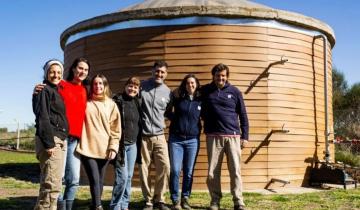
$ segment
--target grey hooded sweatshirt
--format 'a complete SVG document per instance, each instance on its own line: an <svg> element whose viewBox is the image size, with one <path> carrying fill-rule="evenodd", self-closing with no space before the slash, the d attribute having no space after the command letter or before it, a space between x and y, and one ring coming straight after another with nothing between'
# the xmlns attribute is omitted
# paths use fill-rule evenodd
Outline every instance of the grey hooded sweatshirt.
<svg viewBox="0 0 360 210"><path fill-rule="evenodd" d="M141 103L142 113L143 135L150 136L155 136L160 135L164 133L164 128L166 127L165 122L165 116L170 106L171 100L171 91L166 84L158 84L151 78L141 83L141 88L142 88L140 93L142 98L142 105Z"/></svg>

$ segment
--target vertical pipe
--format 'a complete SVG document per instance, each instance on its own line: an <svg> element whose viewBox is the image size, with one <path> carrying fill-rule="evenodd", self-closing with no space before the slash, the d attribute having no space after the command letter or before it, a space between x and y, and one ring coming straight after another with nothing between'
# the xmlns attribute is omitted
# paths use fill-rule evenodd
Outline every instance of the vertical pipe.
<svg viewBox="0 0 360 210"><path fill-rule="evenodd" d="M327 63L327 38L325 35L321 34L314 37L314 39L322 38L323 42L324 69L324 88L325 110L325 134L325 159L326 163L329 163L330 159L329 140L328 138L330 133L329 134L328 117L328 84Z"/></svg>

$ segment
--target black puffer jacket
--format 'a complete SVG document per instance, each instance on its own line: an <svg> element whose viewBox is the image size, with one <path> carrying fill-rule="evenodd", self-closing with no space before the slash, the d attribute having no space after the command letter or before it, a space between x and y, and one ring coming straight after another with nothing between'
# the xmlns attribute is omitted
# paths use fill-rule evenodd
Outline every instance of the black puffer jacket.
<svg viewBox="0 0 360 210"><path fill-rule="evenodd" d="M113 96L113 100L117 105L121 114L121 119L122 135L120 140L119 151L117 159L123 166L124 162L124 155L125 145L130 145L136 143L137 145L137 158L136 162L140 164L141 162L140 150L141 146L141 136L142 132L141 119L141 110L140 106L141 102L140 98L136 97L131 97L124 93Z"/></svg>
<svg viewBox="0 0 360 210"><path fill-rule="evenodd" d="M40 138L43 143L45 148L47 149L55 147L54 136L56 136L61 139L65 139L68 135L68 124L65 113L65 106L62 98L59 94L57 90L57 86L49 82L45 81L46 85L42 91L38 94L33 96L33 111L36 117L36 135Z"/></svg>

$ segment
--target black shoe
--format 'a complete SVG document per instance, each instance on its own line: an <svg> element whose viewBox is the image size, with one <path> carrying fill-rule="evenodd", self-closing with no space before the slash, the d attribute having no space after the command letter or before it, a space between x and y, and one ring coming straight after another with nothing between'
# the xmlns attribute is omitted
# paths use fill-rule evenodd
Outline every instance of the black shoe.
<svg viewBox="0 0 360 210"><path fill-rule="evenodd" d="M213 203L212 202L209 208L208 206L208 210L219 210L220 208L219 209L219 204Z"/></svg>
<svg viewBox="0 0 360 210"><path fill-rule="evenodd" d="M191 206L189 204L189 199L187 197L183 197L181 200L181 206L182 208L187 210L191 210Z"/></svg>
<svg viewBox="0 0 360 210"><path fill-rule="evenodd" d="M161 210L169 210L171 209L167 207L164 203L160 202L154 204L154 208Z"/></svg>
<svg viewBox="0 0 360 210"><path fill-rule="evenodd" d="M97 206L91 205L90 208L90 210L104 210L102 206L102 205Z"/></svg>
<svg viewBox="0 0 360 210"><path fill-rule="evenodd" d="M234 205L234 210L246 210L244 205Z"/></svg>

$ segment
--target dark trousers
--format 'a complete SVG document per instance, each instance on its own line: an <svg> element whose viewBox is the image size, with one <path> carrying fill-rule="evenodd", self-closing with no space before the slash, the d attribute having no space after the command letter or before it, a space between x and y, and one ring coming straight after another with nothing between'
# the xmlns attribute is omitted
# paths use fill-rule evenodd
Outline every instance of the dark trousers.
<svg viewBox="0 0 360 210"><path fill-rule="evenodd" d="M103 185L106 169L109 162L109 160L103 159L97 159L88 157L81 155L81 161L87 174L90 186L90 190L92 199L92 204L95 208L96 207L101 205L101 197L103 190Z"/></svg>

